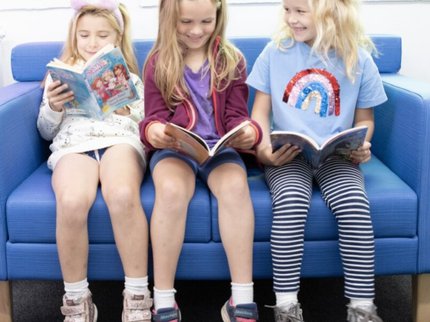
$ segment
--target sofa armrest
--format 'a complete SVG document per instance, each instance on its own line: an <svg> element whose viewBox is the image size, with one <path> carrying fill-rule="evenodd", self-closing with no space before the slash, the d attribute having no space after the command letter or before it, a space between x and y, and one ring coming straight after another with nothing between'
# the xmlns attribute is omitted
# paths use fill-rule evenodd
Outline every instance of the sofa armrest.
<svg viewBox="0 0 430 322"><path fill-rule="evenodd" d="M36 124L37 117L42 94L42 90L39 82L30 82L26 83L16 83L0 89L0 154L1 158L0 165L0 280L7 280L5 249L7 237L7 231L5 213L7 200L10 193L42 163L46 158L46 148L47 144L39 135Z"/></svg>
<svg viewBox="0 0 430 322"><path fill-rule="evenodd" d="M429 183L430 169L430 84L412 79L398 74L388 74L382 76L386 92L389 100L379 107L375 107L375 133L372 143L372 152L403 180L417 193L418 201L418 224L417 231L419 246L419 256L417 267L418 273L430 272L430 187Z"/></svg>

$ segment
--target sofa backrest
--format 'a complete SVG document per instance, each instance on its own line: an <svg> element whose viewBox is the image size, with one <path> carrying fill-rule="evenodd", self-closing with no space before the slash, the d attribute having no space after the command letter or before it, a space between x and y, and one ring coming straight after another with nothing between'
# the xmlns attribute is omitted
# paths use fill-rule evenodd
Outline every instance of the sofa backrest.
<svg viewBox="0 0 430 322"><path fill-rule="evenodd" d="M55 57L59 56L61 52L63 43L61 42L33 42L18 45L12 49L11 60L12 73L15 80L19 82L40 81L44 78L46 71L46 64ZM374 58L380 73L396 73L400 70L401 64L402 45L400 37L395 35L371 35L372 38L379 52L379 56ZM247 60L247 67L249 72L259 54L269 40L269 38L263 38L250 37L248 38L232 38L231 40L244 54ZM153 40L134 40L135 52L138 60L139 70L141 70L145 59L153 43ZM254 92L251 90L249 102L253 102Z"/></svg>

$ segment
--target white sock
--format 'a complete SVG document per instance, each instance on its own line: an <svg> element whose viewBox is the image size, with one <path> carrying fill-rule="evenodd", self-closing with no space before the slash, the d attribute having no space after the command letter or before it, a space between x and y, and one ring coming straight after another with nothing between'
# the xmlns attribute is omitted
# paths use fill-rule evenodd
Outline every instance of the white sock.
<svg viewBox="0 0 430 322"><path fill-rule="evenodd" d="M374 306L373 299L367 299L355 298L351 298L350 301L350 307L355 308L357 308L358 307L370 312Z"/></svg>
<svg viewBox="0 0 430 322"><path fill-rule="evenodd" d="M149 294L148 283L148 276L137 278L132 278L125 276L125 281L124 286L125 284L125 289L131 293L137 295L143 295L147 296Z"/></svg>
<svg viewBox="0 0 430 322"><path fill-rule="evenodd" d="M163 290L159 290L154 287L154 307L156 311L157 311L162 308L170 308L174 307L176 303L175 298L176 289Z"/></svg>
<svg viewBox="0 0 430 322"><path fill-rule="evenodd" d="M291 305L296 305L298 302L298 292L289 292L283 293L277 292L275 293L276 299L276 306L279 307L287 307Z"/></svg>
<svg viewBox="0 0 430 322"><path fill-rule="evenodd" d="M86 295L89 290L89 284L86 277L84 280L76 282L70 283L64 281L64 286L65 294L68 299L77 299Z"/></svg>
<svg viewBox="0 0 430 322"><path fill-rule="evenodd" d="M253 298L254 292L253 287L254 283L253 282L244 284L231 282L231 287L232 297L233 303L235 306L241 304L251 303L254 301Z"/></svg>

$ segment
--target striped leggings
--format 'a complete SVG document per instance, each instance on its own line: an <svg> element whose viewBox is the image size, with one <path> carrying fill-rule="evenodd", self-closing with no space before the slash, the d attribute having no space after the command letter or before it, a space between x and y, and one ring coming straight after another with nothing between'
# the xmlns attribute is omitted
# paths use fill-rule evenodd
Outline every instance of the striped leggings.
<svg viewBox="0 0 430 322"><path fill-rule="evenodd" d="M271 234L271 250L272 256L275 292L295 292L299 291L300 275L304 245L304 230L311 199L313 179L317 182L321 190L323 199L336 218L339 234L339 245L345 279L345 297L350 298L359 298L374 299L374 237L368 202L364 186L364 180L360 170L357 166L346 160L334 159L327 161L318 169L312 169L302 158L297 158L282 167L266 167L265 174L272 196L273 218Z"/></svg>

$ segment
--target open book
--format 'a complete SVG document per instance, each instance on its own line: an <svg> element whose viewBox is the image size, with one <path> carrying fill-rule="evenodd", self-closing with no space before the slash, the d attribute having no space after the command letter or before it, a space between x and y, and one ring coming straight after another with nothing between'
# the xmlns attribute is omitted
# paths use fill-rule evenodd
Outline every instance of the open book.
<svg viewBox="0 0 430 322"><path fill-rule="evenodd" d="M47 68L53 80L58 80L69 85L67 90L73 91L74 95L74 100L65 104L66 114L73 114L84 115L100 119L105 117L117 109L121 108L133 102L139 98L136 88L133 82L125 60L120 50L112 45L107 45L95 54L91 59L87 61L83 67L72 66L56 59L47 64Z"/></svg>
<svg viewBox="0 0 430 322"><path fill-rule="evenodd" d="M211 149L209 147L203 138L202 138L195 133L188 130L175 124L171 123L166 123L165 133L175 138L179 142L181 147L178 149L180 152L188 155L195 159L199 164L203 164L207 160L218 152L223 147L233 138L240 134L242 129L248 125L251 121L244 121L232 129L228 132L221 138L218 141Z"/></svg>
<svg viewBox="0 0 430 322"><path fill-rule="evenodd" d="M297 132L281 131L273 131L270 135L273 152L275 151L285 144L289 144L297 146L302 150L302 155L316 168L329 157L335 155L348 158L351 152L364 144L367 131L367 126L361 126L348 129L329 137L320 147L317 142L308 136Z"/></svg>

